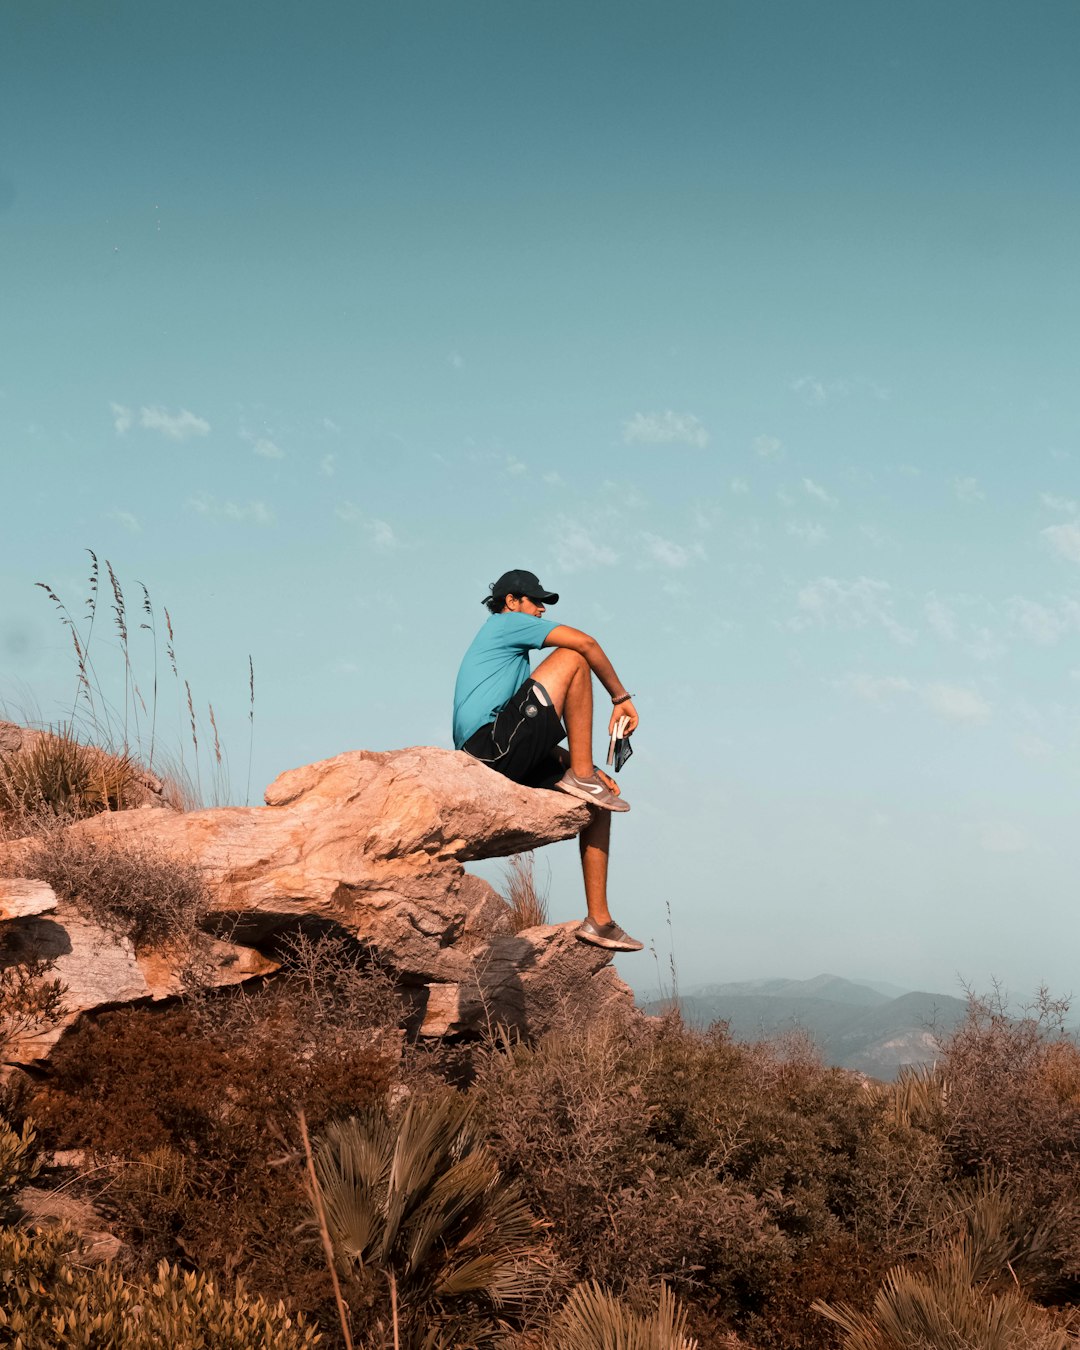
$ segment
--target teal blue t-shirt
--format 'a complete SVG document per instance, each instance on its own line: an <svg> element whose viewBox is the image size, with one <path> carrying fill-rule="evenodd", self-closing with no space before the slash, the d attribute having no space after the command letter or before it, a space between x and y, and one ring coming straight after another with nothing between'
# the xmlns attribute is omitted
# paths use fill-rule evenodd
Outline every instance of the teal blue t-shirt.
<svg viewBox="0 0 1080 1350"><path fill-rule="evenodd" d="M455 747L459 749L479 728L492 721L498 711L530 675L529 651L541 649L548 634L558 625L552 621L518 612L492 614L483 625L466 652L460 667L455 685L453 719L453 736Z"/></svg>

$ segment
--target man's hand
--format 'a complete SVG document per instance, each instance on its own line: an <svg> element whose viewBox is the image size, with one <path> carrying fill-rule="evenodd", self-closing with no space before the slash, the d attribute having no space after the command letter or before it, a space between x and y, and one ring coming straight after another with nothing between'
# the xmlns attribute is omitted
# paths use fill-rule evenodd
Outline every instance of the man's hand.
<svg viewBox="0 0 1080 1350"><path fill-rule="evenodd" d="M617 725L621 718L626 717L630 718L626 733L627 737L636 729L639 723L639 719L633 704L630 700L625 700L613 707L611 718L609 722L608 734L609 738L614 735Z"/></svg>

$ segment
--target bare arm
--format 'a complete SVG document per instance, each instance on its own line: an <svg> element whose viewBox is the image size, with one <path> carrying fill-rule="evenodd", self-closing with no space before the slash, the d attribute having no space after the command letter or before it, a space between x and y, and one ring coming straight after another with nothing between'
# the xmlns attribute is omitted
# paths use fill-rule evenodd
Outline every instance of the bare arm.
<svg viewBox="0 0 1080 1350"><path fill-rule="evenodd" d="M630 719L628 734L637 728L639 719L632 702L622 698L627 692L600 644L590 635L566 625L557 625L547 636L544 645L569 649L577 652L585 658L594 674L613 699L624 699L613 708L608 730L611 735L619 719L624 716Z"/></svg>

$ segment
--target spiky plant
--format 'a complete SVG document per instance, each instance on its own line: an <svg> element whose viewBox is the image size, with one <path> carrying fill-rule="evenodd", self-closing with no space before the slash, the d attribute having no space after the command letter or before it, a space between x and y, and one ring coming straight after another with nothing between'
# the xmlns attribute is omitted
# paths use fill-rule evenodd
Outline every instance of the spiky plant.
<svg viewBox="0 0 1080 1350"><path fill-rule="evenodd" d="M0 759L0 811L23 817L45 816L80 817L135 804L139 770L127 753L112 753L81 743L69 727L60 727L55 730L36 736L28 746Z"/></svg>
<svg viewBox="0 0 1080 1350"><path fill-rule="evenodd" d="M666 1285L662 1285L657 1308L648 1313L638 1312L594 1282L589 1282L575 1287L553 1321L547 1342L552 1350L696 1350L698 1342L686 1334L686 1312Z"/></svg>
<svg viewBox="0 0 1080 1350"><path fill-rule="evenodd" d="M1023 1290L1045 1278L1054 1229L1061 1215L1050 1212L1033 1220L1026 1206L992 1175L984 1175L959 1197L955 1214L960 1230L929 1273L917 1273L899 1266L888 1273L869 1313L819 1302L813 1308L845 1330L844 1350L1015 1350L1065 1350L1078 1344L1059 1319L1034 1305Z"/></svg>
<svg viewBox="0 0 1080 1350"><path fill-rule="evenodd" d="M842 1350L962 1350L1075 1350L1077 1341L1055 1316L1037 1307L1015 1286L994 1294L972 1281L970 1254L956 1248L930 1274L920 1274L899 1266L888 1273L869 1313L855 1310L846 1305L831 1306L819 1300L812 1308L839 1326L845 1332Z"/></svg>
<svg viewBox="0 0 1080 1350"><path fill-rule="evenodd" d="M341 1268L376 1278L377 1294L392 1294L393 1307L383 1326L396 1318L395 1331L403 1347L500 1344L510 1322L522 1317L546 1282L541 1223L533 1217L516 1186L504 1180L495 1159L481 1137L469 1102L452 1094L411 1100L397 1121L381 1109L331 1125L316 1147L315 1171L332 1244Z"/></svg>

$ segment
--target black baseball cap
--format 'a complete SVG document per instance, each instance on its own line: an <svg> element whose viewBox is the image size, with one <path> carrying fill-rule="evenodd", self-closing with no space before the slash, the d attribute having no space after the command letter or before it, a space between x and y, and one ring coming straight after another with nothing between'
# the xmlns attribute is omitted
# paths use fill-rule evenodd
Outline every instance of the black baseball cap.
<svg viewBox="0 0 1080 1350"><path fill-rule="evenodd" d="M507 595L524 596L536 601L542 601L546 604L554 604L558 602L559 594L545 591L535 573L521 569L515 569L506 572L490 586L491 594L501 599Z"/></svg>

